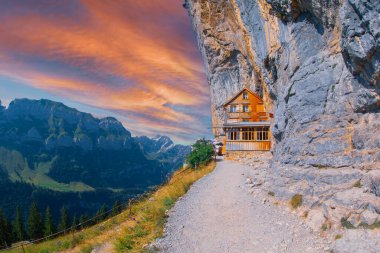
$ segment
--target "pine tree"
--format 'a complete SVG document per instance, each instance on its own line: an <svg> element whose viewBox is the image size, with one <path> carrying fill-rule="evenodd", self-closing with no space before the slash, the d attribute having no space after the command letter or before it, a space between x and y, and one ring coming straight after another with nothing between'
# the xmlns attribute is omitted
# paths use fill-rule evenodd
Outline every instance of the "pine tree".
<svg viewBox="0 0 380 253"><path fill-rule="evenodd" d="M114 216L120 213L121 213L122 209L120 202L117 200L114 202L114 204L112 208L112 216Z"/></svg>
<svg viewBox="0 0 380 253"><path fill-rule="evenodd" d="M28 223L28 234L30 239L35 240L33 239L38 239L43 237L43 229L44 227L41 213L39 211L36 203L34 201L31 205L29 212Z"/></svg>
<svg viewBox="0 0 380 253"><path fill-rule="evenodd" d="M2 209L0 209L0 248L3 248L9 246L7 242L7 233L6 228L7 230L6 223L3 213Z"/></svg>
<svg viewBox="0 0 380 253"><path fill-rule="evenodd" d="M82 214L80 217L79 222L81 225L82 230L84 227L88 226L90 222L85 223L89 218L87 214Z"/></svg>
<svg viewBox="0 0 380 253"><path fill-rule="evenodd" d="M44 231L44 236L49 236L53 234L55 230L54 227L52 220L52 216L51 214L50 207L47 207L46 210L45 214Z"/></svg>
<svg viewBox="0 0 380 253"><path fill-rule="evenodd" d="M64 205L61 210L61 216L60 223L58 227L58 230L61 231L67 230L70 226L70 222L68 214L66 209Z"/></svg>
<svg viewBox="0 0 380 253"><path fill-rule="evenodd" d="M21 241L25 239L26 239L26 234L24 224L22 217L21 210L19 206L17 206L16 209L15 218L13 224L13 230L14 240L17 241Z"/></svg>
<svg viewBox="0 0 380 253"><path fill-rule="evenodd" d="M99 219L99 221L102 221L106 219L107 217L107 211L108 211L106 206L104 203L99 211L99 216L100 214Z"/></svg>
<svg viewBox="0 0 380 253"><path fill-rule="evenodd" d="M74 229L78 229L78 227L77 227L79 223L79 220L78 220L76 215L74 214L72 225L73 230Z"/></svg>
<svg viewBox="0 0 380 253"><path fill-rule="evenodd" d="M14 242L12 231L12 225L11 221L6 218L3 220L5 221L4 225L5 229L5 240L7 245L10 246L11 246L12 242Z"/></svg>

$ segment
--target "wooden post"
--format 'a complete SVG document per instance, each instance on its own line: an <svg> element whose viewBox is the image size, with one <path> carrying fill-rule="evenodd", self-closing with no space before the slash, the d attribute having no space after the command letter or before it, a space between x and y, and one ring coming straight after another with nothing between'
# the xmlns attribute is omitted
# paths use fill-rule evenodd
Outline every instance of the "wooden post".
<svg viewBox="0 0 380 253"><path fill-rule="evenodd" d="M24 253L25 253L24 244L21 244L21 245L23 252Z"/></svg>
<svg viewBox="0 0 380 253"><path fill-rule="evenodd" d="M128 201L129 211L130 216L132 213L132 208L131 204L132 200L130 198Z"/></svg>
<svg viewBox="0 0 380 253"><path fill-rule="evenodd" d="M74 245L75 237L75 227L73 227L72 230L72 239Z"/></svg>

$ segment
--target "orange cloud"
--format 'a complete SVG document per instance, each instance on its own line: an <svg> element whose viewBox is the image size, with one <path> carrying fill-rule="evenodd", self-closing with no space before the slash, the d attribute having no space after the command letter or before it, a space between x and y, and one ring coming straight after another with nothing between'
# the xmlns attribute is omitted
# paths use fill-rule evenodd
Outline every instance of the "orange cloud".
<svg viewBox="0 0 380 253"><path fill-rule="evenodd" d="M202 117L209 107L208 88L199 54L194 41L189 20L179 1L170 0L120 1L81 1L81 15L66 13L56 16L47 16L39 9L29 11L21 16L9 14L2 17L0 12L0 75L17 78L30 85L84 104L114 111L149 124L158 125L158 131L168 129L174 133L202 131L202 124L197 123L197 111ZM191 30L183 35L183 29ZM197 124L196 128L188 127Z"/></svg>

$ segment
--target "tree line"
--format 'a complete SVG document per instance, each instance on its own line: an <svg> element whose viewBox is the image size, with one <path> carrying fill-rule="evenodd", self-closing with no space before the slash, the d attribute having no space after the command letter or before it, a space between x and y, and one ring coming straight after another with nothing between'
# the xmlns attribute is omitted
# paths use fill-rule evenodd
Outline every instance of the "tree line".
<svg viewBox="0 0 380 253"><path fill-rule="evenodd" d="M16 207L15 212L14 220L7 219L0 207L0 249L3 248L10 247L13 243L23 241L30 241L54 235L55 233L62 232L68 232L72 229L79 230L95 224L118 214L122 211L122 207L119 201L116 200L111 210L108 210L106 205L103 205L92 217L85 214L82 214L78 219L76 215L70 218L67 210L65 206L61 207L60 214L59 224L54 224L51 212L49 205L46 209L44 215L39 210L36 202L32 202L26 220L24 220L20 207Z"/></svg>

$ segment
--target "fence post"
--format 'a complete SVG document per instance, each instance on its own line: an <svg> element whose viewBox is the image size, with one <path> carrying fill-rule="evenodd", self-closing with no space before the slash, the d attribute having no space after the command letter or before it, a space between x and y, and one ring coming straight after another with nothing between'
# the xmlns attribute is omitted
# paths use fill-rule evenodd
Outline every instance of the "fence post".
<svg viewBox="0 0 380 253"><path fill-rule="evenodd" d="M75 227L73 227L72 230L72 239L74 245L75 237Z"/></svg>
<svg viewBox="0 0 380 253"><path fill-rule="evenodd" d="M132 208L131 204L132 200L130 198L128 201L129 211L130 216L132 213Z"/></svg>
<svg viewBox="0 0 380 253"><path fill-rule="evenodd" d="M24 253L25 253L24 244L21 244L21 245L23 252Z"/></svg>

